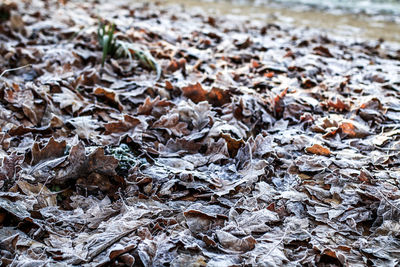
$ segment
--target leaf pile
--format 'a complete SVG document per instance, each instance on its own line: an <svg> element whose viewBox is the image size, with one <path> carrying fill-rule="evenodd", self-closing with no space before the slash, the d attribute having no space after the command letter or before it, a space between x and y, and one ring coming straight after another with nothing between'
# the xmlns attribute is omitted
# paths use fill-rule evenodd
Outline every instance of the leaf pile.
<svg viewBox="0 0 400 267"><path fill-rule="evenodd" d="M359 42L326 36L318 31L264 23L243 18L211 17L203 13L148 4L133 4L127 1L110 4L105 1L22 1L17 4L2 4L0 10L6 10L0 24L0 72L28 64L32 67L6 72L0 79L0 253L3 265L112 266L349 266L397 266L400 258L400 49L381 42ZM106 58L102 69L102 49L97 40L98 16L115 23L115 38L146 47L164 72L157 82L154 71L129 58Z"/></svg>

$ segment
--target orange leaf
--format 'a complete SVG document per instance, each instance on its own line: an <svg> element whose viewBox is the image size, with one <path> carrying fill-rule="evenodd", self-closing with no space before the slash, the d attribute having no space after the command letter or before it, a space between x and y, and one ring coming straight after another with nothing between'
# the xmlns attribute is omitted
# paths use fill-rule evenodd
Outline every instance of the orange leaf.
<svg viewBox="0 0 400 267"><path fill-rule="evenodd" d="M227 103L230 103L231 99L231 97L229 93L229 91L213 87L211 90L207 95L207 99L209 103L215 106L221 106Z"/></svg>
<svg viewBox="0 0 400 267"><path fill-rule="evenodd" d="M270 78L274 77L275 73L273 72L268 72L264 74L265 77Z"/></svg>
<svg viewBox="0 0 400 267"><path fill-rule="evenodd" d="M94 89L93 93L97 96L106 98L108 100L114 104L117 105L119 110L122 111L123 109L123 107L119 100L119 98L118 94L114 91L110 89L107 89L99 87L95 89Z"/></svg>
<svg viewBox="0 0 400 267"><path fill-rule="evenodd" d="M331 152L329 149L318 144L314 144L313 146L305 148L308 153L319 155L328 156L332 153Z"/></svg>
<svg viewBox="0 0 400 267"><path fill-rule="evenodd" d="M257 68L261 66L260 65L259 62L253 59L251 61L251 65L253 68Z"/></svg>
<svg viewBox="0 0 400 267"><path fill-rule="evenodd" d="M338 100L337 98L336 103L331 100L328 102L327 106L331 107L338 110L348 110L350 109L349 105L345 103L339 99Z"/></svg>
<svg viewBox="0 0 400 267"><path fill-rule="evenodd" d="M284 106L283 99L286 95L288 90L288 88L287 88L284 90L274 98L274 110L275 116L276 116L280 117L278 115L283 112Z"/></svg>
<svg viewBox="0 0 400 267"><path fill-rule="evenodd" d="M323 254L327 255L334 258L337 258L337 256L334 250L333 252L331 249L325 249L323 252Z"/></svg>
<svg viewBox="0 0 400 267"><path fill-rule="evenodd" d="M355 128L353 124L348 122L343 122L340 127L341 128L343 133L352 138L352 137L356 137L357 135L355 131Z"/></svg>
<svg viewBox="0 0 400 267"><path fill-rule="evenodd" d="M195 83L197 84L187 86L182 88L183 94L185 97L190 98L193 102L198 103L206 100L207 92L207 91L203 89L200 83Z"/></svg>

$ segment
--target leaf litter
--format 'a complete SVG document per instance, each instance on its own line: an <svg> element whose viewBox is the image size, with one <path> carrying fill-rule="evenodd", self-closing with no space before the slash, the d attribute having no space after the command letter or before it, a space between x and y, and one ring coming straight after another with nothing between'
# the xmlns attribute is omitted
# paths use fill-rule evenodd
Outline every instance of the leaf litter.
<svg viewBox="0 0 400 267"><path fill-rule="evenodd" d="M136 4L126 1L99 4L95 1L38 1L13 3L6 1L0 5L1 18L0 27L0 130L0 251L2 264L13 266L43 265L50 266L349 266L398 266L400 257L400 170L399 166L400 84L400 48L381 41L357 41L328 36L312 29L296 28L239 18L211 17L201 11L192 11L153 4ZM106 52L110 43L115 51Z"/></svg>

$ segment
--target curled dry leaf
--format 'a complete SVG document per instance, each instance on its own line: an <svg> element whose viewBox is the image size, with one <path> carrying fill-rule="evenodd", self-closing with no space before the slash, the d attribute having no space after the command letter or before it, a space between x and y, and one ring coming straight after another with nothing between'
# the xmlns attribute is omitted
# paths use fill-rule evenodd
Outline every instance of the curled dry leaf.
<svg viewBox="0 0 400 267"><path fill-rule="evenodd" d="M108 89L98 87L93 90L93 94L100 97L103 97L115 105L121 111L123 111L124 108L122 104L120 103L119 96L115 91Z"/></svg>
<svg viewBox="0 0 400 267"><path fill-rule="evenodd" d="M224 248L230 250L240 252L246 252L251 250L254 249L255 245L258 242L252 236L248 236L240 239L226 232L217 229L216 234L217 236L219 241Z"/></svg>

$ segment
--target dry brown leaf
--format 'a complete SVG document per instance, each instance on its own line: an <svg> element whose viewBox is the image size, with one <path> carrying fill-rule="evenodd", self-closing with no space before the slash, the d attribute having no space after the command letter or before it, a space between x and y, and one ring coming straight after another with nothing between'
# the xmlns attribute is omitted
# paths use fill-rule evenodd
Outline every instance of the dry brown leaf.
<svg viewBox="0 0 400 267"><path fill-rule="evenodd" d="M52 137L51 137L46 145L41 150L38 143L34 143L34 144L31 151L32 155L32 159L30 163L31 165L35 165L41 161L44 160L48 160L56 158L63 156L66 151L66 142L67 141L63 140L59 142L57 141Z"/></svg>
<svg viewBox="0 0 400 267"><path fill-rule="evenodd" d="M104 126L106 130L105 134L118 133L125 133L134 128L142 122L138 119L129 115L125 114L123 117L123 119L116 122L110 122L106 124L104 124Z"/></svg>
<svg viewBox="0 0 400 267"><path fill-rule="evenodd" d="M327 148L323 146L318 144L315 144L310 147L307 147L306 150L309 153L318 155L329 156L331 153L331 151Z"/></svg>
<svg viewBox="0 0 400 267"><path fill-rule="evenodd" d="M203 89L200 83L195 83L197 84L187 86L182 88L183 95L188 98L192 100L193 102L198 103L207 99L207 91Z"/></svg>
<svg viewBox="0 0 400 267"><path fill-rule="evenodd" d="M218 230L217 229L216 234L222 246L227 249L240 252L246 252L252 250L255 246L257 242L253 236L249 236L242 238L238 238L231 234L224 231Z"/></svg>
<svg viewBox="0 0 400 267"><path fill-rule="evenodd" d="M225 90L213 87L210 92L207 93L207 101L211 104L215 106L223 106L223 105L231 102L231 96L228 90Z"/></svg>
<svg viewBox="0 0 400 267"><path fill-rule="evenodd" d="M99 87L93 90L93 94L100 97L103 97L118 107L119 110L123 112L124 108L119 99L119 95L114 91L110 89L107 89Z"/></svg>
<svg viewBox="0 0 400 267"><path fill-rule="evenodd" d="M173 113L175 114L170 114L164 115L157 121L151 126L154 128L163 129L167 131L170 135L174 135L178 137L189 134L189 131L187 127L187 123L179 121L179 114Z"/></svg>
<svg viewBox="0 0 400 267"><path fill-rule="evenodd" d="M165 113L165 110L174 105L173 103L165 99L161 100L159 95L154 99L152 101L150 97L146 97L145 101L143 104L139 106L137 113L140 115L152 115L156 117L157 117L161 116L159 115Z"/></svg>

